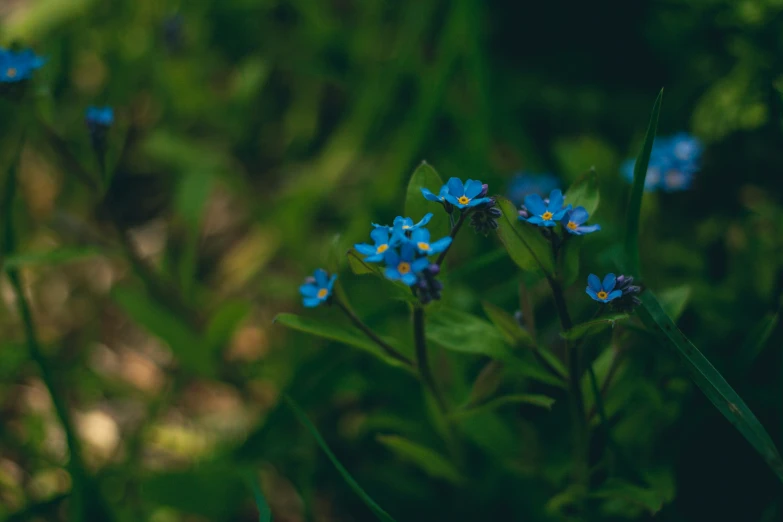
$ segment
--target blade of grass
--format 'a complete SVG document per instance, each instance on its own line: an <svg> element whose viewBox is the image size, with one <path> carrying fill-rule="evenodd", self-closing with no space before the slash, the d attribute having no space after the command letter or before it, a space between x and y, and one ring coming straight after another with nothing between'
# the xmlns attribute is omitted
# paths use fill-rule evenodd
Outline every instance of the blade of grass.
<svg viewBox="0 0 783 522"><path fill-rule="evenodd" d="M367 494L350 474L343 466L329 448L325 441L321 436L317 429L298 405L288 395L284 395L284 399L286 403L291 409L297 418L307 429L349 486L362 500L379 519L385 522L397 522L384 510Z"/></svg>
<svg viewBox="0 0 783 522"><path fill-rule="evenodd" d="M272 515L268 504L262 492L258 481L251 473L247 473L246 480L252 492L259 514L259 522L272 522Z"/></svg>
<svg viewBox="0 0 783 522"><path fill-rule="evenodd" d="M740 432L761 455L777 476L783 481L783 462L778 451L768 433L742 399L708 360L676 326L666 314L654 295L648 290L641 294L642 305L638 310L638 314L646 326L655 332L661 343L672 346L681 358L696 384L713 404Z"/></svg>
<svg viewBox="0 0 783 522"><path fill-rule="evenodd" d="M635 275L639 275L639 248L638 241L641 204L649 161L658 123L663 93L662 88L654 103L643 146L636 161L634 169L634 179L627 214L627 228L625 242L625 271Z"/></svg>

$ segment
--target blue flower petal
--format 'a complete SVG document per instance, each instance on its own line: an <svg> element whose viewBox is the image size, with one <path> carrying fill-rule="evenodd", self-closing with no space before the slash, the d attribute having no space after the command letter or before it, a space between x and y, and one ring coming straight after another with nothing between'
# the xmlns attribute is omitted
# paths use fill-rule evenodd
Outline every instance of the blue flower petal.
<svg viewBox="0 0 783 522"><path fill-rule="evenodd" d="M481 193L483 189L483 185L480 181L472 180L468 180L464 187L465 193L464 195L471 199L475 198Z"/></svg>
<svg viewBox="0 0 783 522"><path fill-rule="evenodd" d="M485 198L480 198L474 199L469 202L467 206L470 207L474 207L483 204L491 202L491 198L487 197L483 197Z"/></svg>
<svg viewBox="0 0 783 522"><path fill-rule="evenodd" d="M464 195L464 187L462 182L459 178L453 177L448 180L447 185L450 194L456 198L458 198Z"/></svg>
<svg viewBox="0 0 783 522"><path fill-rule="evenodd" d="M328 283L327 288L329 290L329 294L326 296L330 295L333 288L335 282L337 278L337 274L333 274L330 279Z"/></svg>
<svg viewBox="0 0 783 522"><path fill-rule="evenodd" d="M365 257L364 260L365 262L374 263L379 263L384 261L384 255L382 254L375 254Z"/></svg>
<svg viewBox="0 0 783 522"><path fill-rule="evenodd" d="M428 200L437 202L441 202L442 200L441 196L434 194L429 190L425 188L421 188L421 191L424 197Z"/></svg>
<svg viewBox="0 0 783 522"><path fill-rule="evenodd" d="M606 301L608 302L620 297L622 295L622 291L620 290L614 290L608 294Z"/></svg>
<svg viewBox="0 0 783 522"><path fill-rule="evenodd" d="M374 241L376 246L383 244L387 244L389 241L389 233L388 229L384 228L377 228L370 232L370 238Z"/></svg>
<svg viewBox="0 0 783 522"><path fill-rule="evenodd" d="M306 297L303 299L303 303L305 307L312 308L317 307L322 301L322 300L316 297Z"/></svg>
<svg viewBox="0 0 783 522"><path fill-rule="evenodd" d="M449 236L440 239L430 244L430 253L434 254L439 253L447 249L452 242L452 238Z"/></svg>
<svg viewBox="0 0 783 522"><path fill-rule="evenodd" d="M399 280L401 277L401 275L397 269L395 264L395 266L394 267L390 266L386 267L384 271L384 275L389 279L392 280Z"/></svg>
<svg viewBox="0 0 783 522"><path fill-rule="evenodd" d="M407 273L401 277L402 282L408 286L411 286L416 283L417 279L416 275L412 273Z"/></svg>
<svg viewBox="0 0 783 522"><path fill-rule="evenodd" d="M595 292L602 291L601 281L596 274L590 274L588 277L588 287Z"/></svg>
<svg viewBox="0 0 783 522"><path fill-rule="evenodd" d="M586 287L586 293L593 299L597 301L602 301L602 300L598 298L596 291L595 292L592 288L588 287L587 289Z"/></svg>
<svg viewBox="0 0 783 522"><path fill-rule="evenodd" d="M354 249L359 253L365 256L371 255L375 255L376 251L377 251L377 247L372 245L366 244L355 244Z"/></svg>
<svg viewBox="0 0 783 522"><path fill-rule="evenodd" d="M426 213L419 222L414 225L413 224L413 228L419 228L425 226L429 223L433 216L433 213Z"/></svg>
<svg viewBox="0 0 783 522"><path fill-rule="evenodd" d="M385 229L392 232L393 228L392 226L376 224L377 223L371 223L372 226L376 229Z"/></svg>
<svg viewBox="0 0 783 522"><path fill-rule="evenodd" d="M573 233L577 235L582 235L591 233L597 231L601 230L601 226L597 224L594 225L580 226L574 231L568 230Z"/></svg>
<svg viewBox="0 0 783 522"><path fill-rule="evenodd" d="M390 249L385 252L384 256L384 260L387 265L391 266L396 267L400 260L400 257L395 249Z"/></svg>
<svg viewBox="0 0 783 522"><path fill-rule="evenodd" d="M524 202L525 206L531 214L539 216L543 214L548 210L543 200L540 195L536 194L530 194L526 196Z"/></svg>
<svg viewBox="0 0 783 522"><path fill-rule="evenodd" d="M532 216L526 220L528 222L532 224L539 225L543 224L545 222L544 221L540 216L536 215ZM524 220L525 219L520 216L520 218Z"/></svg>
<svg viewBox="0 0 783 522"><path fill-rule="evenodd" d="M299 287L300 294L305 297L313 297L317 294L319 289L316 285L310 284L304 284Z"/></svg>
<svg viewBox="0 0 783 522"><path fill-rule="evenodd" d="M415 246L411 243L403 243L400 249L400 260L408 262L412 262L415 254Z"/></svg>
<svg viewBox="0 0 783 522"><path fill-rule="evenodd" d="M604 278L601 285L603 290L607 292L607 293L611 292L614 288L616 284L616 277L614 273L609 273Z"/></svg>
<svg viewBox="0 0 783 522"><path fill-rule="evenodd" d="M460 204L457 199L452 195L449 193L444 195L445 200L451 204L459 208L464 208L464 205Z"/></svg>
<svg viewBox="0 0 783 522"><path fill-rule="evenodd" d="M429 260L426 258L419 258L411 263L411 271L414 273L419 273L426 269L430 264Z"/></svg>
<svg viewBox="0 0 783 522"><path fill-rule="evenodd" d="M570 222L574 222L575 224L580 225L584 224L588 219L589 215L585 208L581 206L579 206L569 212L568 219Z"/></svg>
<svg viewBox="0 0 783 522"><path fill-rule="evenodd" d="M570 204L565 208L563 208L558 211L554 212L551 221L556 222L562 220L565 215L570 211Z"/></svg>
<svg viewBox="0 0 783 522"><path fill-rule="evenodd" d="M556 189L551 192L549 198L549 203L547 206L547 210L554 213L562 209L563 208L564 198L560 189Z"/></svg>
<svg viewBox="0 0 783 522"><path fill-rule="evenodd" d="M425 228L420 228L413 231L411 235L411 242L415 244L420 243L418 242L429 243L430 241L430 232Z"/></svg>
<svg viewBox="0 0 783 522"><path fill-rule="evenodd" d="M321 268L315 270L314 275L316 282L319 287L325 287L327 283L327 272Z"/></svg>

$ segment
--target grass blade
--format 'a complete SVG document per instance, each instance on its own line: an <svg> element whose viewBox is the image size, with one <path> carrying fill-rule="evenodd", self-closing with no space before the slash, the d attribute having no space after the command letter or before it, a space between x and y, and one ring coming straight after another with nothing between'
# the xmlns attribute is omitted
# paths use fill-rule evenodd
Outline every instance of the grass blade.
<svg viewBox="0 0 783 522"><path fill-rule="evenodd" d="M742 399L699 350L691 343L666 314L656 298L649 290L640 295L643 304L638 310L639 315L646 326L657 333L662 342L673 347L680 356L696 384L713 404L740 432L761 455L778 477L783 481L783 463L777 449L765 429Z"/></svg>
<svg viewBox="0 0 783 522"><path fill-rule="evenodd" d="M379 519L385 522L396 522L394 518L392 517L384 510L367 494L333 454L319 432L299 406L288 396L284 394L284 400L291 409L297 418L307 429L315 439L318 444L341 475L345 481Z"/></svg>
<svg viewBox="0 0 783 522"><path fill-rule="evenodd" d="M658 122L663 92L662 88L654 103L650 120L643 145L634 167L634 179L627 214L627 229L625 243L625 271L634 275L639 275L639 250L638 241L641 205L647 171Z"/></svg>
<svg viewBox="0 0 783 522"><path fill-rule="evenodd" d="M256 478L252 476L249 472L247 476L247 481L253 495L259 514L259 522L272 522L272 515L268 504L262 492L259 484Z"/></svg>

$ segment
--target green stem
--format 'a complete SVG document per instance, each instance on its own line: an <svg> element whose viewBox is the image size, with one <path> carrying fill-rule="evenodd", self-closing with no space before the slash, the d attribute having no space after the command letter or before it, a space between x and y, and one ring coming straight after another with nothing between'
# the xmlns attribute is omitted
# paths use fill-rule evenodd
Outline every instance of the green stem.
<svg viewBox="0 0 783 522"><path fill-rule="evenodd" d="M413 323L415 347L416 359L416 364L421 378L424 385L432 394L436 401L441 412L445 414L448 410L447 405L437 386L429 364L426 345L424 308L420 306L416 306L413 310Z"/></svg>
<svg viewBox="0 0 783 522"><path fill-rule="evenodd" d="M413 367L414 365L413 361L392 347L377 335L374 331L361 321L359 317L339 299L335 297L333 301L345 314L357 328L361 330L364 334L374 342L389 356L403 363L408 366Z"/></svg>
<svg viewBox="0 0 783 522"><path fill-rule="evenodd" d="M460 216L456 224L452 228L450 235L452 239L452 243L441 253L437 259L436 264L441 265L454 242L455 237L461 228L469 212L468 209L460 211Z"/></svg>

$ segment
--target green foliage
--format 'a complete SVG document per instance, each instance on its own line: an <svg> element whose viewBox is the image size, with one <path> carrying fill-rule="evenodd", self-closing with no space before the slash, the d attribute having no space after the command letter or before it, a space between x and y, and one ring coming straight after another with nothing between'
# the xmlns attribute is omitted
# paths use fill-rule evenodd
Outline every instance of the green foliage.
<svg viewBox="0 0 783 522"><path fill-rule="evenodd" d="M565 193L566 203L571 205L575 208L579 206L583 206L591 217L598 208L600 199L598 187L598 181L595 169L591 169L583 174L569 187L568 192Z"/></svg>
<svg viewBox="0 0 783 522"><path fill-rule="evenodd" d="M404 209L404 216L410 217L417 223L426 213L433 213L433 217L427 227L431 233L431 237L436 240L449 235L450 229L447 215L443 212L439 204L426 200L421 193L421 188L427 188L434 194L438 194L444 184L434 167L423 161L416 169L411 177L407 188Z"/></svg>
<svg viewBox="0 0 783 522"><path fill-rule="evenodd" d="M553 256L549 242L543 237L537 227L528 226L519 221L516 207L511 202L504 198L497 198L497 202L502 214L498 221L497 233L499 238L513 261L524 271L539 272L549 276L553 274L555 269Z"/></svg>

